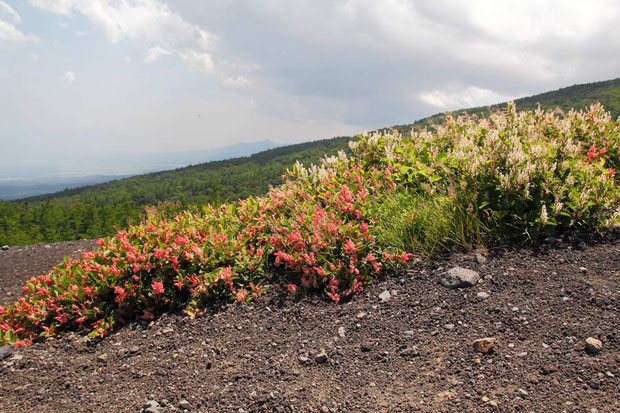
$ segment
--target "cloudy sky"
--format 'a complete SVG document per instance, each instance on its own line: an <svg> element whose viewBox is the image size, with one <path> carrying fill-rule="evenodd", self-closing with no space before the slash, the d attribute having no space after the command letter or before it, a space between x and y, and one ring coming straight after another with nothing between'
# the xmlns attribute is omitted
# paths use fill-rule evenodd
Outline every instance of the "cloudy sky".
<svg viewBox="0 0 620 413"><path fill-rule="evenodd" d="M463 0L279 0L0 0L0 164L4 169L58 164L69 168L76 163L121 153L155 153L178 150L206 149L233 143L267 139L287 143L358 133L367 129L411 122L425 116L450 109L488 104L575 84L614 78L620 76L620 5L619 1Z"/></svg>

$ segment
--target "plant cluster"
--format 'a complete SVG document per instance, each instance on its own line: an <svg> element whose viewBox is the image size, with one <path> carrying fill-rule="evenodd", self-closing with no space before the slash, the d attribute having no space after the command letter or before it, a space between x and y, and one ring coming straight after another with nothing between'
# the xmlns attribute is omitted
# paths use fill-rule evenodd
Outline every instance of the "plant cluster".
<svg viewBox="0 0 620 413"><path fill-rule="evenodd" d="M351 144L352 153L325 158L320 165L307 168L298 163L285 175L286 182L265 195L215 207L208 204L201 212L184 212L171 220L155 213L111 238L98 240L99 249L74 260L67 259L46 274L28 280L23 290L24 296L10 306L0 308L0 342L22 346L40 338L57 335L70 328L90 328L92 335L103 336L117 325L138 318L149 320L162 311L181 308L191 317L210 300L221 299L244 302L261 293L275 274L286 277L290 293L321 289L335 303L361 291L377 274L406 264L413 252L425 251L425 245L467 244L477 238L484 227L500 234L533 237L543 233L579 226L595 231L620 221L618 178L615 172L619 165L620 127L600 105L593 105L588 112L517 112L513 104L506 111L493 113L487 119L474 116L448 117L444 125L411 133L407 138L394 131L362 136Z"/></svg>

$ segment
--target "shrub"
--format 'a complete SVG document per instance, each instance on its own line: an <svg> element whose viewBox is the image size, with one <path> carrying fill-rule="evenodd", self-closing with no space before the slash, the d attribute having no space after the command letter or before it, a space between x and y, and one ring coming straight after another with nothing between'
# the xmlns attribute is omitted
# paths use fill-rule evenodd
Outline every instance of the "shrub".
<svg viewBox="0 0 620 413"><path fill-rule="evenodd" d="M620 221L618 178L615 171L619 166L620 128L598 104L586 112L517 112L513 105L482 120L474 116L447 117L446 125L414 132L407 139L395 132L367 135L351 143L352 154L326 158L320 165L305 168L297 163L286 176L287 181L264 196L215 207L207 205L202 212L183 212L171 221L158 212L150 215L141 223L98 242L99 248L74 261L67 259L46 274L28 280L23 290L24 296L12 305L0 308L0 343L28 344L36 339L57 335L70 328L84 327L92 329L91 335L103 336L118 324L138 318L152 319L158 312L181 308L191 317L210 300L221 299L243 302L264 291L264 284L277 273L288 278L290 291L321 290L336 303L361 290L379 273L406 264L412 252L430 252L453 243L467 245L477 240L485 226L502 235L516 235L528 239L549 231L558 231L577 226L597 231Z"/></svg>

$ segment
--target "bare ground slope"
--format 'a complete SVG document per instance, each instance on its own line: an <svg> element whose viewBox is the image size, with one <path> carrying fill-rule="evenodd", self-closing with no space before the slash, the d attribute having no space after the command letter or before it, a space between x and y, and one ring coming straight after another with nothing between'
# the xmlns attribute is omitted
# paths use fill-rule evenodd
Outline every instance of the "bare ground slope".
<svg viewBox="0 0 620 413"><path fill-rule="evenodd" d="M146 400L157 400L161 412L183 411L178 403L185 399L189 411L214 412L480 412L490 411L583 412L620 412L620 242L617 234L603 241L568 244L550 243L537 250L500 248L491 250L486 263L480 265L473 254L454 254L414 265L408 274L391 276L369 288L366 293L338 306L314 296L292 301L278 286L251 304L224 306L191 320L181 314L164 315L150 325L134 323L99 342L87 342L78 333L22 349L0 363L0 412L140 412ZM93 242L75 242L0 251L0 303L9 303L19 295L23 279L45 272L63 256L93 247ZM475 287L451 291L437 283L440 272L457 265L479 271L484 280ZM494 353L482 354L471 348L472 340L489 336L498 338ZM589 335L603 341L603 350L594 356L584 351L584 341ZM389 301L383 302L377 296L386 290L392 292ZM327 360L318 364L314 357L325 351ZM488 299L477 296L479 292L488 293Z"/></svg>

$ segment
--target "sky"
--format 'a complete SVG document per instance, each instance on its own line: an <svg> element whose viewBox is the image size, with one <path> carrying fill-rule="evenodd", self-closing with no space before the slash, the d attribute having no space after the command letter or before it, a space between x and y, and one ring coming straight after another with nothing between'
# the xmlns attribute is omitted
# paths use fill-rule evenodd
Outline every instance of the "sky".
<svg viewBox="0 0 620 413"><path fill-rule="evenodd" d="M519 0L437 0L429 1L385 0L229 0L0 0L0 175L16 175L54 169L67 171L101 164L119 154L142 154L204 149L267 139L280 143L292 143L359 133L381 127L412 122L422 117L452 109L491 104L575 84L620 77L620 4L617 0L563 1Z"/></svg>

